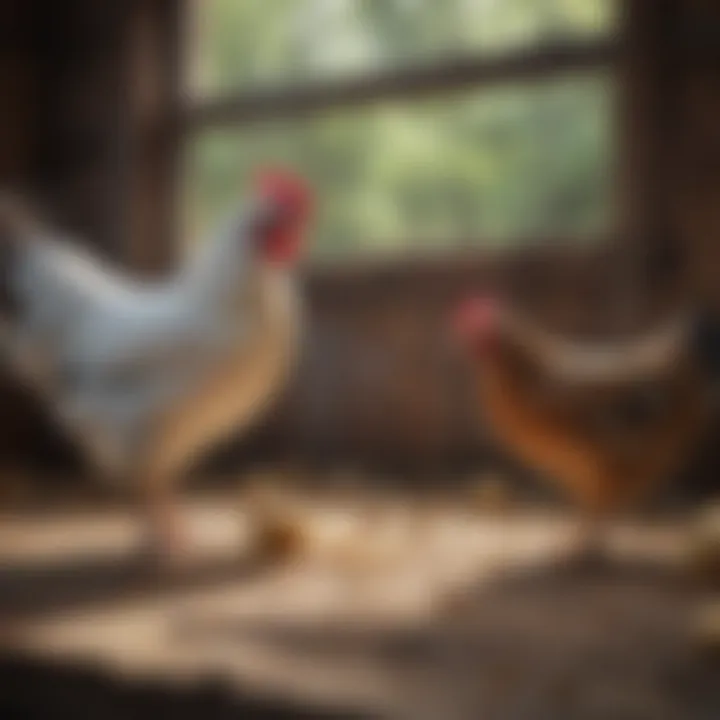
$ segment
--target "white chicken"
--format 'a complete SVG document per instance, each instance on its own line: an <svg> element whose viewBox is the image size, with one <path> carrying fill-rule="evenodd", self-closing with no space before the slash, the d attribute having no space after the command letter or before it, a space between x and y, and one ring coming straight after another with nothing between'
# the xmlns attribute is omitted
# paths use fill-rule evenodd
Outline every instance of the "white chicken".
<svg viewBox="0 0 720 720"><path fill-rule="evenodd" d="M269 172L261 177L254 200L225 224L173 279L154 284L139 283L106 267L84 251L10 208L0 217L0 244L4 261L2 347L13 371L40 393L63 427L74 437L101 474L129 484L139 492L149 521L149 548L161 562L181 557L185 537L174 506L175 485L183 470L219 440L249 425L284 387L300 341L300 298L293 281L293 269L311 213L311 196L301 181L283 172Z"/></svg>

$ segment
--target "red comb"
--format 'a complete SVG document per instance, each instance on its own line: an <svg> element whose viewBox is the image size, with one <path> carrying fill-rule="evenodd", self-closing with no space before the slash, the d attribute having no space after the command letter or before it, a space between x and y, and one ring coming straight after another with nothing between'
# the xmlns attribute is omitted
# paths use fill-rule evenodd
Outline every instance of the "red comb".
<svg viewBox="0 0 720 720"><path fill-rule="evenodd" d="M272 216L270 222L257 237L261 244L263 256L272 262L285 264L297 258L299 250L303 242L303 237L314 210L312 193L307 183L300 177L289 171L280 169L262 169L255 174L254 183L257 195L263 200L270 203Z"/></svg>
<svg viewBox="0 0 720 720"><path fill-rule="evenodd" d="M496 329L499 310L499 303L494 298L485 296L470 298L462 302L456 311L452 320L453 328L457 336L464 339L480 338L491 333Z"/></svg>
<svg viewBox="0 0 720 720"><path fill-rule="evenodd" d="M307 212L311 210L312 202L312 193L309 186L303 178L288 170L273 168L265 168L256 172L254 184L261 196L272 199L297 211Z"/></svg>

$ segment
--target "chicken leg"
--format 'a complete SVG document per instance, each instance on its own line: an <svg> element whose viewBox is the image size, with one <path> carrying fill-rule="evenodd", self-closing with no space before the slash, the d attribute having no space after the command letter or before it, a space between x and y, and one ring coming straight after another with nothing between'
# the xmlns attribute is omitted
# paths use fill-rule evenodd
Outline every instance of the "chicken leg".
<svg viewBox="0 0 720 720"><path fill-rule="evenodd" d="M141 544L141 554L157 569L170 571L178 569L185 564L188 558L188 531L178 504L173 484L169 478L161 475L150 475L141 477L138 487L142 518L144 537Z"/></svg>
<svg viewBox="0 0 720 720"><path fill-rule="evenodd" d="M568 546L560 561L561 566L567 571L580 573L591 572L605 567L610 561L607 541L609 526L609 521L606 515L593 513L583 512L577 520L570 537Z"/></svg>

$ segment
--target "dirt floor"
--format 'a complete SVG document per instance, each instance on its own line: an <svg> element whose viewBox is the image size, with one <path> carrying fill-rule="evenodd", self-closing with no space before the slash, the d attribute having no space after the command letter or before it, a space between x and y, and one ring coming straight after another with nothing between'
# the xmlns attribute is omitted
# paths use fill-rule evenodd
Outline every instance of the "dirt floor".
<svg viewBox="0 0 720 720"><path fill-rule="evenodd" d="M581 573L560 562L574 527L566 517L536 508L481 507L463 497L412 505L401 498L334 497L276 497L272 501L222 496L187 504L197 552L171 576L154 573L133 551L139 529L129 512L119 510L27 512L0 517L0 645L7 657L0 665L0 715L31 717L232 717L385 717L435 720L720 719L720 666L710 650L697 642L692 629L701 595L682 568L687 544L683 520L621 522L609 534L609 563Z"/></svg>

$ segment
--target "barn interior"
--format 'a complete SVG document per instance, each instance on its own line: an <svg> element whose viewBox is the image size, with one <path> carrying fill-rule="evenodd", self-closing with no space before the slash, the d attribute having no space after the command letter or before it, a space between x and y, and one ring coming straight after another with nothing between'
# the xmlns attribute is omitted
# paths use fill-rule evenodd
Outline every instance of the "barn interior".
<svg viewBox="0 0 720 720"><path fill-rule="evenodd" d="M139 524L131 493L98 480L78 449L53 423L45 406L8 371L2 378L0 450L0 714L4 717L403 717L441 719L719 718L720 556L718 415L712 413L670 482L647 503L616 519L610 532L613 563L587 575L558 572L553 563L575 525L572 503L493 437L492 418L481 412L446 326L454 304L478 288L498 289L548 330L581 340L634 337L688 303L717 319L720 299L720 7L714 0L475 2L335 2L303 1L191 0L4 0L1 9L0 187L30 200L52 224L138 278L163 278L241 186L255 163L291 162L307 175L319 197L317 244L300 267L307 316L300 362L289 386L262 422L206 456L183 482L183 507L197 542L191 564L170 576L149 571L133 554ZM365 30L361 37L398 50L368 61L344 29L343 16ZM461 33L468 7L478 31ZM650 436L641 451L651 457L659 441Z"/></svg>

